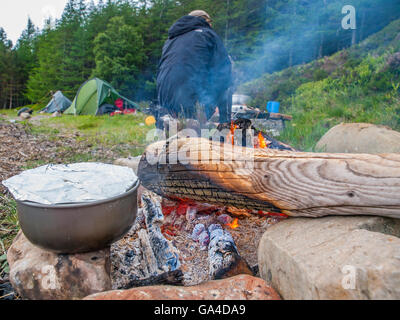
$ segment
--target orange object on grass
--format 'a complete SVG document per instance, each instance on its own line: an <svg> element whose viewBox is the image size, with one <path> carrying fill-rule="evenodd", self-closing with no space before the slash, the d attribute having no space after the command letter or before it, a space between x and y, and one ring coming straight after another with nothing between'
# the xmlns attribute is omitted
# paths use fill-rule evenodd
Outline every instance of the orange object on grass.
<svg viewBox="0 0 400 320"><path fill-rule="evenodd" d="M156 120L154 116L150 116L145 119L145 123L147 126L151 126L155 124L156 122Z"/></svg>

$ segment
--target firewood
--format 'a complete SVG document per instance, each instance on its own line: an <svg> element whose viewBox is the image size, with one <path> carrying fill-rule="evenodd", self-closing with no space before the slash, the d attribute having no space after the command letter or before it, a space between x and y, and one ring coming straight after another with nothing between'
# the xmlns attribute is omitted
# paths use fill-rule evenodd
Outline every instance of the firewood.
<svg viewBox="0 0 400 320"><path fill-rule="evenodd" d="M145 279L141 280L132 280L126 285L118 289L126 290L137 287L151 286L160 285L165 285L182 286L184 277L183 272L180 270L176 270L172 271L166 272L165 273Z"/></svg>
<svg viewBox="0 0 400 320"><path fill-rule="evenodd" d="M289 120L289 121L293 119L293 117L292 116L279 113L270 113L270 118L273 119L280 119Z"/></svg>
<svg viewBox="0 0 400 320"><path fill-rule="evenodd" d="M376 215L400 218L400 154L383 154L379 155L361 154L338 154L295 152L266 149L254 149L215 142L200 138L180 139L161 141L150 145L140 161L138 174L144 187L166 198L191 200L226 206L251 209L294 216L319 217L329 215Z"/></svg>
<svg viewBox="0 0 400 320"><path fill-rule="evenodd" d="M149 239L149 234L148 236L147 230L143 229L138 232L138 236L140 241L141 248L143 255L142 268L145 272L146 277L150 277L154 276L158 274L158 264L156 259Z"/></svg>
<svg viewBox="0 0 400 320"><path fill-rule="evenodd" d="M210 241L208 254L209 266L209 274L212 279L222 279L232 277L241 274L245 274L254 275L249 265L240 255L233 239L229 232L221 229L222 228L216 228L210 231Z"/></svg>
<svg viewBox="0 0 400 320"><path fill-rule="evenodd" d="M147 229L139 231L139 236L141 240L144 239L143 243L147 242L144 247L147 251L151 250L153 255L145 252L145 256L151 257L150 258L149 262L155 263L155 268L164 272L177 270L180 266L180 264L177 250L163 235L161 231L161 226L164 220L164 217L162 212L160 203L149 197L151 196L142 195L143 211ZM144 234L145 233L147 234L147 239Z"/></svg>

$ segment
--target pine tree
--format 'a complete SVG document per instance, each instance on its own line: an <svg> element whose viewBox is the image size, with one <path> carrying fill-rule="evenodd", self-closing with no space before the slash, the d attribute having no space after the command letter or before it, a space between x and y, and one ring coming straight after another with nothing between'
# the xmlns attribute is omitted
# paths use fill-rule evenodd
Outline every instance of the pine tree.
<svg viewBox="0 0 400 320"><path fill-rule="evenodd" d="M47 97L50 91L62 90L60 79L60 66L62 63L62 43L60 35L56 30L51 28L51 21L47 20L47 26L37 38L37 56L38 62L36 67L32 71L27 84L27 97L34 102L43 102L43 99Z"/></svg>
<svg viewBox="0 0 400 320"><path fill-rule="evenodd" d="M137 84L137 79L145 61L145 55L143 49L143 40L140 35L134 27L127 25L123 17L113 17L110 21L105 32L99 34L94 41L94 50L96 66L93 75L104 79L112 84L116 88L128 96L133 96L131 91Z"/></svg>
<svg viewBox="0 0 400 320"><path fill-rule="evenodd" d="M18 86L21 96L21 100L26 103L30 102L23 98L26 93L26 88L29 77L33 70L37 62L36 49L36 38L38 31L30 18L28 18L27 27L22 33L20 37L17 42L15 50L16 58L17 80Z"/></svg>

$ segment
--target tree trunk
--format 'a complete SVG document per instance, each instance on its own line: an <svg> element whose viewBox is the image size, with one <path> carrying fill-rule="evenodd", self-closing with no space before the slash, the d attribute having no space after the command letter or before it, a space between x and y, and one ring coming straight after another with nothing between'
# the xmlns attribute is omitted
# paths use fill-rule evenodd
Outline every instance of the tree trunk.
<svg viewBox="0 0 400 320"><path fill-rule="evenodd" d="M9 95L10 93L9 100L9 109L12 109L13 101L13 88L11 84L10 85L10 91Z"/></svg>
<svg viewBox="0 0 400 320"><path fill-rule="evenodd" d="M162 196L173 199L185 199L214 204L259 210L295 216L317 217L329 215L376 215L400 218L400 154L371 155L367 154L339 154L295 152L266 149L255 149L229 145L198 138L189 138L156 143L148 147L140 162L138 175L145 187Z"/></svg>

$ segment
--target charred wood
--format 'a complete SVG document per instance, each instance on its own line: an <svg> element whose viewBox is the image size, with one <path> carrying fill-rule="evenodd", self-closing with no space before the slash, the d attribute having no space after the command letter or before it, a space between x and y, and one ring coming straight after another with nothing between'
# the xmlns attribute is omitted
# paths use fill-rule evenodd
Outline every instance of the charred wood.
<svg viewBox="0 0 400 320"><path fill-rule="evenodd" d="M245 274L254 275L253 272L248 264L240 255L231 234L227 231L222 229L219 225L213 225L209 227L210 237L210 241L208 254L209 266L209 274L212 279L222 279L232 277L241 274Z"/></svg>
<svg viewBox="0 0 400 320"><path fill-rule="evenodd" d="M151 286L160 285L165 285L182 286L184 277L183 272L180 270L176 270L172 271L166 272L165 273L145 279L141 280L131 280L128 284L121 287L118 289L126 290L137 287Z"/></svg>
<svg viewBox="0 0 400 320"><path fill-rule="evenodd" d="M140 162L138 175L146 188L162 196L172 199L183 199L225 206L258 210L292 216L317 217L331 215L376 215L400 218L400 154L384 154L380 155L362 154L339 154L295 152L266 149L254 149L237 146L232 146L199 138L189 138L172 141L156 143L148 147Z"/></svg>

